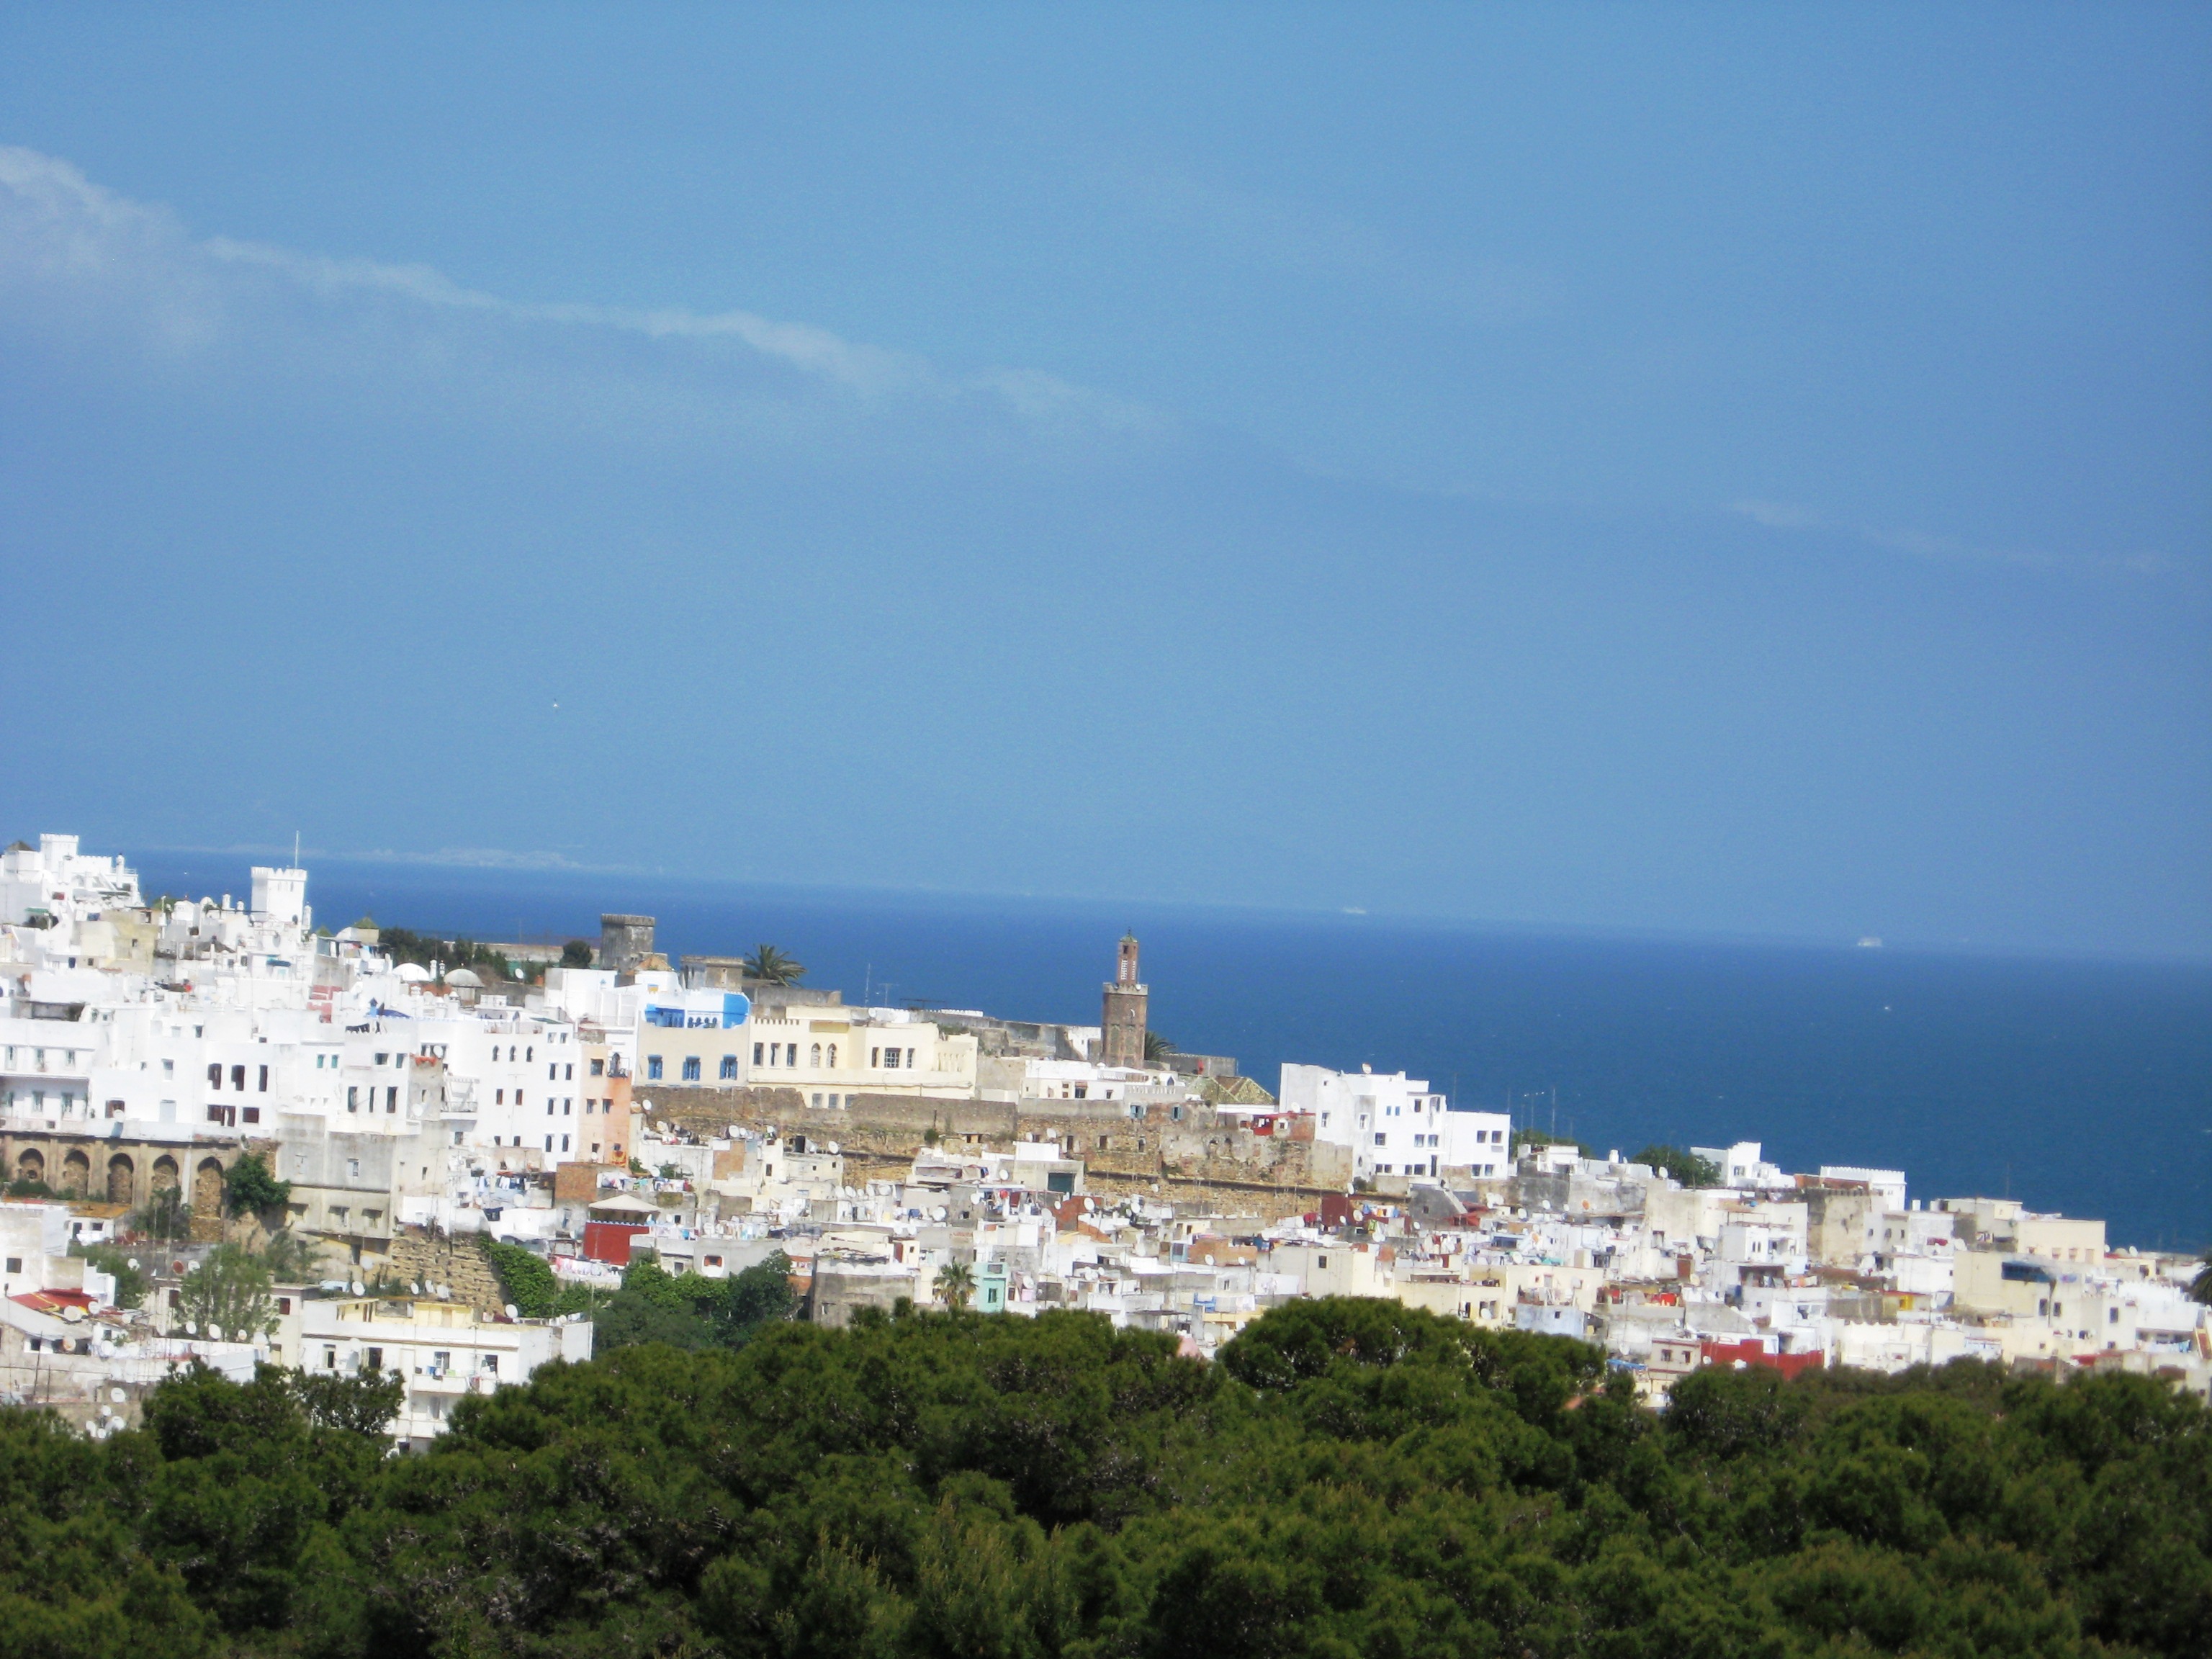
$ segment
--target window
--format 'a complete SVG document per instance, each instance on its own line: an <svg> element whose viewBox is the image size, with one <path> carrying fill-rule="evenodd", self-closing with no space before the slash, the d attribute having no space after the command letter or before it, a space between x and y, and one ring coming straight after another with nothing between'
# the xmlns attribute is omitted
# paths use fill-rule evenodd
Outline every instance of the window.
<svg viewBox="0 0 2212 1659"><path fill-rule="evenodd" d="M605 1075L605 1058L594 1058L589 1063L589 1075L596 1077Z"/></svg>
<svg viewBox="0 0 2212 1659"><path fill-rule="evenodd" d="M763 1064L763 1049L764 1044L757 1042L753 1046L752 1063L756 1066Z"/></svg>
<svg viewBox="0 0 2212 1659"><path fill-rule="evenodd" d="M366 1351L366 1367L370 1372L380 1374L383 1370L383 1351L380 1347L372 1346Z"/></svg>
<svg viewBox="0 0 2212 1659"><path fill-rule="evenodd" d="M244 1121L248 1123L258 1123L260 1120L260 1109L254 1107L246 1107L243 1112Z"/></svg>
<svg viewBox="0 0 2212 1659"><path fill-rule="evenodd" d="M1387 1134L1383 1132L1376 1132L1373 1138L1374 1145L1379 1147L1387 1145Z"/></svg>
<svg viewBox="0 0 2212 1659"><path fill-rule="evenodd" d="M347 1109L350 1112L357 1112L359 1106L359 1085L347 1085Z"/></svg>
<svg viewBox="0 0 2212 1659"><path fill-rule="evenodd" d="M659 1080L663 1079L664 1073L662 1056L656 1054L647 1056L647 1075L649 1080Z"/></svg>
<svg viewBox="0 0 2212 1659"><path fill-rule="evenodd" d="M828 1045L827 1054L827 1065L834 1069L837 1064L837 1045L833 1042Z"/></svg>
<svg viewBox="0 0 2212 1659"><path fill-rule="evenodd" d="M331 1345L325 1345L324 1351L324 1364L325 1369L336 1370L337 1364L337 1348Z"/></svg>
<svg viewBox="0 0 2212 1659"><path fill-rule="evenodd" d="M348 1159L347 1166L349 1180L358 1180L361 1174L361 1163L358 1158Z"/></svg>
<svg viewBox="0 0 2212 1659"><path fill-rule="evenodd" d="M908 1069L913 1069L915 1065L915 1050L909 1048L905 1051L905 1062Z"/></svg>
<svg viewBox="0 0 2212 1659"><path fill-rule="evenodd" d="M822 1046L818 1043L811 1045L810 1051L810 1065L817 1067L822 1065Z"/></svg>
<svg viewBox="0 0 2212 1659"><path fill-rule="evenodd" d="M386 1113L396 1113L398 1102L398 1088L395 1085L386 1087Z"/></svg>
<svg viewBox="0 0 2212 1659"><path fill-rule="evenodd" d="M900 1056L901 1051L896 1048L884 1049L884 1065L885 1069L896 1069L899 1067L901 1061Z"/></svg>
<svg viewBox="0 0 2212 1659"><path fill-rule="evenodd" d="M269 1087L270 1067L265 1064L258 1066L258 1091L266 1092Z"/></svg>
<svg viewBox="0 0 2212 1659"><path fill-rule="evenodd" d="M441 1376L451 1368L451 1353L446 1351L434 1351L431 1360L430 1371L433 1376Z"/></svg>
<svg viewBox="0 0 2212 1659"><path fill-rule="evenodd" d="M278 1297L276 1300L276 1310L279 1315L289 1315L291 1311L291 1298L288 1297Z"/></svg>
<svg viewBox="0 0 2212 1659"><path fill-rule="evenodd" d="M219 1061L208 1065L208 1080L210 1088L218 1090L222 1087L222 1066Z"/></svg>
<svg viewBox="0 0 2212 1659"><path fill-rule="evenodd" d="M525 1048L525 1059L526 1062L534 1058L534 1046Z"/></svg>
<svg viewBox="0 0 2212 1659"><path fill-rule="evenodd" d="M515 1091L515 1103L519 1107L524 1104L525 1097L523 1091L518 1088Z"/></svg>
<svg viewBox="0 0 2212 1659"><path fill-rule="evenodd" d="M549 1133L544 1138L544 1150L549 1153L553 1151L554 1136Z"/></svg>
<svg viewBox="0 0 2212 1659"><path fill-rule="evenodd" d="M549 1097L548 1100L546 1115L550 1116L554 1115L556 1103L552 1097Z"/></svg>
<svg viewBox="0 0 2212 1659"><path fill-rule="evenodd" d="M558 1080L558 1062L549 1062L549 1080Z"/></svg>
<svg viewBox="0 0 2212 1659"><path fill-rule="evenodd" d="M699 1056L686 1056L682 1062L682 1080L688 1082L696 1082L701 1079L702 1069Z"/></svg>
<svg viewBox="0 0 2212 1659"><path fill-rule="evenodd" d="M573 1080L574 1073L574 1062L564 1062L564 1073L562 1080Z"/></svg>
<svg viewBox="0 0 2212 1659"><path fill-rule="evenodd" d="M561 1137L561 1150L565 1152L570 1149L570 1137L565 1134Z"/></svg>
<svg viewBox="0 0 2212 1659"><path fill-rule="evenodd" d="M499 1367L497 1354L487 1354L483 1357L481 1369L484 1373L496 1376Z"/></svg>
<svg viewBox="0 0 2212 1659"><path fill-rule="evenodd" d="M5 1271L11 1274L19 1273L23 1271L22 1258L11 1256L5 1259Z"/></svg>
<svg viewBox="0 0 2212 1659"><path fill-rule="evenodd" d="M733 1054L722 1056L720 1063L719 1078L723 1080L734 1080L738 1075L738 1056Z"/></svg>
<svg viewBox="0 0 2212 1659"><path fill-rule="evenodd" d="M505 1089L501 1088L495 1091L495 1103L498 1105L504 1105Z"/></svg>

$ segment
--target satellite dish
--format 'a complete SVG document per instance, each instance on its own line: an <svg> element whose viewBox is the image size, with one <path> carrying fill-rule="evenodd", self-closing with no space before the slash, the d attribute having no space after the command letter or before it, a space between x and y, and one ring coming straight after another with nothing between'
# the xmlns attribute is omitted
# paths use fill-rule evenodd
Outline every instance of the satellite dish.
<svg viewBox="0 0 2212 1659"><path fill-rule="evenodd" d="M139 1271L141 1265L138 1260L135 1257L128 1260L127 1265L131 1271Z"/></svg>
<svg viewBox="0 0 2212 1659"><path fill-rule="evenodd" d="M366 1285L359 1280L354 1280L350 1285L350 1293L357 1297L366 1293Z"/></svg>
<svg viewBox="0 0 2212 1659"><path fill-rule="evenodd" d="M508 1318L513 1319L520 1316L519 1308L517 1304L509 1304L505 1306L504 1311Z"/></svg>
<svg viewBox="0 0 2212 1659"><path fill-rule="evenodd" d="M197 1335L198 1328L194 1322L185 1321L185 1328L188 1335Z"/></svg>
<svg viewBox="0 0 2212 1659"><path fill-rule="evenodd" d="M222 1334L221 1327L211 1323L207 1328L207 1334L210 1340L219 1341L222 1340Z"/></svg>

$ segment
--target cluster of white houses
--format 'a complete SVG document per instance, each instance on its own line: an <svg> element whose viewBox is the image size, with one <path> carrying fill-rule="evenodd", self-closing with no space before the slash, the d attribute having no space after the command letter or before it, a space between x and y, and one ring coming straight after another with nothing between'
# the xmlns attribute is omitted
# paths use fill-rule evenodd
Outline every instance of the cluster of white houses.
<svg viewBox="0 0 2212 1659"><path fill-rule="evenodd" d="M1015 1312L1075 1306L1178 1334L1201 1353L1283 1297L1330 1293L1390 1296L1454 1316L1597 1339L1656 1389L1696 1363L1905 1364L1967 1356L2168 1368L2203 1387L2208 1333L2178 1261L2107 1249L2101 1224L2034 1215L2001 1200L1908 1203L1901 1174L1860 1169L1787 1176L1748 1146L1711 1151L1722 1184L1687 1189L1657 1170L1514 1139L1504 1114L1457 1110L1418 1079L1286 1065L1273 1098L1217 1057L1149 1054L1135 942L1125 939L1097 1026L1018 1024L969 1012L847 1006L836 994L750 982L735 961L654 954L649 918L608 915L592 967L550 968L527 988L392 960L373 927L316 928L301 868L255 867L244 896L149 903L125 863L53 835L0 853L0 1168L21 1195L1 1205L0 1393L57 1404L92 1428L127 1419L140 1390L191 1353L241 1374L255 1362L399 1370L410 1382L403 1434L434 1435L453 1401L590 1352L589 1323L517 1320L487 1287L479 1256L438 1243L482 1231L530 1244L569 1277L606 1277L641 1243L701 1273L732 1273L778 1249L793 1259L817 1318L933 1296L939 1267L970 1265L984 1303ZM290 1187L290 1224L322 1252L321 1281L283 1291L273 1332L178 1329L171 1283L218 1232L227 1171L252 1150ZM204 1242L143 1248L157 1293L137 1315L113 1308L114 1283L68 1247L100 1240L172 1188ZM779 1103L781 1116L704 1127L675 1101ZM1239 1216L1239 1190L1266 1194Z"/></svg>

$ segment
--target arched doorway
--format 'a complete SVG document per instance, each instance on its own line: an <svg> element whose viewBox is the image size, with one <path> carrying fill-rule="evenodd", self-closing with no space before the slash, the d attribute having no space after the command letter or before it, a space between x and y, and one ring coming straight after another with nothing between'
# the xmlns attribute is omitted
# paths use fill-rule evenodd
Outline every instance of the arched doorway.
<svg viewBox="0 0 2212 1659"><path fill-rule="evenodd" d="M61 1190L81 1197L88 1195L90 1191L91 1165L88 1156L81 1149L73 1148L65 1154L63 1164Z"/></svg>
<svg viewBox="0 0 2212 1659"><path fill-rule="evenodd" d="M118 1153L110 1159L107 1170L106 1198L108 1202L127 1206L133 1201L135 1170L134 1163L127 1155Z"/></svg>
<svg viewBox="0 0 2212 1659"><path fill-rule="evenodd" d="M220 1218L223 1186L222 1166L217 1159L209 1158L202 1162L196 1170L191 1198L191 1213L196 1224L204 1220L212 1224Z"/></svg>
<svg viewBox="0 0 2212 1659"><path fill-rule="evenodd" d="M16 1180L27 1182L43 1182L45 1176L45 1161L42 1154L35 1148L23 1150L18 1156L16 1169Z"/></svg>

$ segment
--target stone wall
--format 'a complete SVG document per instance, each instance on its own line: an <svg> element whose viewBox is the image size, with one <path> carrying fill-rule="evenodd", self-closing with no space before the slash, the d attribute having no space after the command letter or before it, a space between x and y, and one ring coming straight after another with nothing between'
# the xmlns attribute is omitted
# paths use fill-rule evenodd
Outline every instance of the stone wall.
<svg viewBox="0 0 2212 1659"><path fill-rule="evenodd" d="M1259 1136L1202 1103L1147 1104L1136 1117L1129 1103L1106 1100L946 1101L854 1093L848 1108L812 1108L797 1090L761 1087L659 1086L654 1085L648 1122L677 1124L703 1138L721 1135L732 1124L838 1143L853 1181L893 1178L927 1145L1004 1147L1017 1139L1050 1142L1085 1163L1089 1189L1109 1194L1139 1193L1182 1202L1209 1203L1218 1197L1229 1212L1280 1215L1310 1212L1325 1192L1342 1193L1352 1174L1348 1149L1286 1135Z"/></svg>

